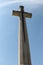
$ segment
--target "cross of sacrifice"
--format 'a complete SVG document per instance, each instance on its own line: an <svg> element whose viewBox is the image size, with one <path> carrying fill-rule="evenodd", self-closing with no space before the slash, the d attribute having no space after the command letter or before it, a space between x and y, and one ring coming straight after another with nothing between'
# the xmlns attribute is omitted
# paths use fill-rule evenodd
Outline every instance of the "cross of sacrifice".
<svg viewBox="0 0 43 65"><path fill-rule="evenodd" d="M25 18L31 18L32 17L32 13L30 13L24 12L24 6L20 6L20 11L17 11L13 10L12 15L19 16L20 17L19 28L18 41L18 65L31 65L31 61L30 52L29 44L27 31L26 26L26 22Z"/></svg>

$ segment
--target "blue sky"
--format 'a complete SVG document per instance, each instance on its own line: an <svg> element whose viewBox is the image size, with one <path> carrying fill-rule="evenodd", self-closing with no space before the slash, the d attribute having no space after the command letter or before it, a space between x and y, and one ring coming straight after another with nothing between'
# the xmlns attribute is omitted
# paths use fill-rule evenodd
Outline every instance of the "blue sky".
<svg viewBox="0 0 43 65"><path fill-rule="evenodd" d="M27 28L30 45L31 58L32 64L33 65L43 65L43 0L42 1L40 0L33 0L27 1L23 0L25 1L21 0L15 0L17 1L13 0L0 0L0 65L18 65L18 31L19 27L18 29L19 25L19 17L13 16L12 15L12 10L19 10L19 6L21 5L25 5L24 6L25 11L32 13L32 18L31 19L27 18L26 17Z"/></svg>

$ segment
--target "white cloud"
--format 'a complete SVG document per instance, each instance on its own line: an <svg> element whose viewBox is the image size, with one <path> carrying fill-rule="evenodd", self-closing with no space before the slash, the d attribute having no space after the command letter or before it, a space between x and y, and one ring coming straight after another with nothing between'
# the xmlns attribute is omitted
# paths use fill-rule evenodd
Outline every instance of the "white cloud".
<svg viewBox="0 0 43 65"><path fill-rule="evenodd" d="M2 2L2 3L0 3L0 8L13 4L13 3L16 3L20 1L6 1L6 2ZM21 2L21 1L20 2Z"/></svg>
<svg viewBox="0 0 43 65"><path fill-rule="evenodd" d="M21 1L25 3L34 4L43 4L43 0L19 0L17 1Z"/></svg>
<svg viewBox="0 0 43 65"><path fill-rule="evenodd" d="M43 4L43 0L31 0L32 3L37 4Z"/></svg>
<svg viewBox="0 0 43 65"><path fill-rule="evenodd" d="M10 5L14 3L23 2L21 3L27 4L31 4L29 5L36 4L43 4L43 0L14 0L16 1L12 0L14 1L8 1L0 3L0 8Z"/></svg>

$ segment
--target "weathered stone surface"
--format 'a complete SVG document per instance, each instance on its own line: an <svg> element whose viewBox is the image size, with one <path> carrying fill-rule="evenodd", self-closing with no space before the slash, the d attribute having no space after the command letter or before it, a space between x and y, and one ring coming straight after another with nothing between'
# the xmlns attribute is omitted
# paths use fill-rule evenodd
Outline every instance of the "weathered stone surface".
<svg viewBox="0 0 43 65"><path fill-rule="evenodd" d="M29 43L28 36L27 32L26 23L25 17L27 17L31 18L33 16L31 15L33 14L24 12L24 7L22 6L20 6L20 11L13 11L13 15L18 16L20 17L19 26L18 39L18 65L31 65L31 61L30 52Z"/></svg>

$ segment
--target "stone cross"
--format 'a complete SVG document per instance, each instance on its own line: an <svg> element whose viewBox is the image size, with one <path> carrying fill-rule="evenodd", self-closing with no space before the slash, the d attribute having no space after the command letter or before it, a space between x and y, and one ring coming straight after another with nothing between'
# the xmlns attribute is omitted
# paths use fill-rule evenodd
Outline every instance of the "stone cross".
<svg viewBox="0 0 43 65"><path fill-rule="evenodd" d="M19 27L18 40L18 65L31 65L31 61L30 52L29 44L27 31L26 26L26 22L25 17L30 18L32 17L32 13L30 13L24 12L24 6L20 6L20 11L17 11L13 10L12 15L19 16L20 18Z"/></svg>

